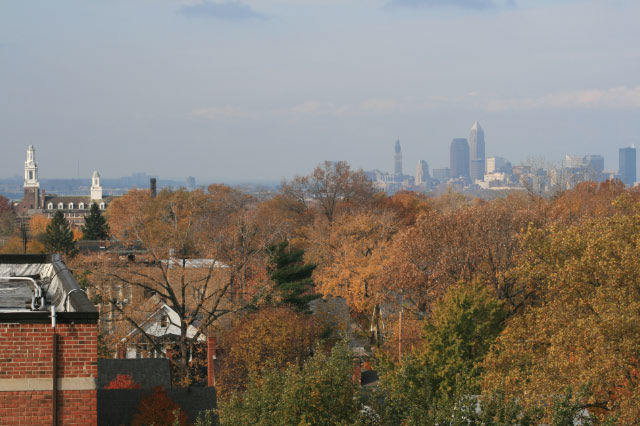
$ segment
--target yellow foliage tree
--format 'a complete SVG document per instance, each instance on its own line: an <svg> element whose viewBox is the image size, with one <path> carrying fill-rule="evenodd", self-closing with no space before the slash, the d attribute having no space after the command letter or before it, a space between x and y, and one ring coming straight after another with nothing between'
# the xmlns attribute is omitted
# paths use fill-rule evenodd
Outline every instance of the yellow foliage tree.
<svg viewBox="0 0 640 426"><path fill-rule="evenodd" d="M582 401L584 407L597 417L612 413L621 424L636 424L640 419L640 262L640 216L618 214L611 217L592 219L562 230L552 226L546 229L530 229L523 238L524 250L513 273L530 296L524 313L511 319L486 361L485 391L497 389L517 398L525 404L534 405L543 401L547 403L570 387L576 391L584 385L590 386L592 393Z"/></svg>

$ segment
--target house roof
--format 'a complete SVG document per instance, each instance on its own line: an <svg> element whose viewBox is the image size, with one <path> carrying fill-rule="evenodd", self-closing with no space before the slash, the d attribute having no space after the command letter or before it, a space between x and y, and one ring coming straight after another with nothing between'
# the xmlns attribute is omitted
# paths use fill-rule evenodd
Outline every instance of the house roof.
<svg viewBox="0 0 640 426"><path fill-rule="evenodd" d="M56 317L63 321L70 320L96 322L98 317L98 312L79 285L58 254L51 255L0 255L0 322L5 322L11 320L32 322L51 321L51 307L55 309Z"/></svg>

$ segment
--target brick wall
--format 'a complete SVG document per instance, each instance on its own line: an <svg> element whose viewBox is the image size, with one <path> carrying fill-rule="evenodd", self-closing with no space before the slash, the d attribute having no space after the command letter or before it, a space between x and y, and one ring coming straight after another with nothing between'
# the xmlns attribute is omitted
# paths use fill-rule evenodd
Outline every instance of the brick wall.
<svg viewBox="0 0 640 426"><path fill-rule="evenodd" d="M25 425L52 424L52 348L53 330L50 324L0 324L0 425ZM70 425L97 425L97 406L95 384L97 376L97 324L58 324L56 328L58 354L57 358L58 396L57 406L59 424Z"/></svg>

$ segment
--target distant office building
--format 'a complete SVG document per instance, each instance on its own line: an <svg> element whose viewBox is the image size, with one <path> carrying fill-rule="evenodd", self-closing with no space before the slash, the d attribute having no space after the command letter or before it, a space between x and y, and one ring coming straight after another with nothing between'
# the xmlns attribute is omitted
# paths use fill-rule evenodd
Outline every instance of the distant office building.
<svg viewBox="0 0 640 426"><path fill-rule="evenodd" d="M485 149L484 130L480 127L478 120L472 126L469 137L470 161L470 176L473 183L476 180L483 180L485 172Z"/></svg>
<svg viewBox="0 0 640 426"><path fill-rule="evenodd" d="M627 185L634 185L636 178L636 148L632 145L631 147L623 148L619 149L619 174L621 181Z"/></svg>
<svg viewBox="0 0 640 426"><path fill-rule="evenodd" d="M486 169L485 174L489 174L497 172L500 172L504 170L507 164L507 160L502 157L486 157Z"/></svg>
<svg viewBox="0 0 640 426"><path fill-rule="evenodd" d="M403 175L402 164L402 156L400 143L399 139L398 139L395 144L394 165L394 176L401 176Z"/></svg>
<svg viewBox="0 0 640 426"><path fill-rule="evenodd" d="M583 165L584 157L578 156L574 156L566 154L562 162L562 164L563 168L570 169L577 169L582 167Z"/></svg>
<svg viewBox="0 0 640 426"><path fill-rule="evenodd" d="M468 179L470 176L470 167L469 162L470 154L469 145L466 138L456 138L452 140L450 148L450 169L451 177L454 178L462 177Z"/></svg>
<svg viewBox="0 0 640 426"><path fill-rule="evenodd" d="M439 168L433 169L433 178L438 180L441 184L445 182L451 177L450 168Z"/></svg>
<svg viewBox="0 0 640 426"><path fill-rule="evenodd" d="M194 177L190 176L186 178L186 186L187 190L192 191L195 189L196 185L196 181Z"/></svg>
<svg viewBox="0 0 640 426"><path fill-rule="evenodd" d="M604 157L600 155L586 155L583 160L584 166L591 171L597 174L604 174Z"/></svg>
<svg viewBox="0 0 640 426"><path fill-rule="evenodd" d="M430 178L429 174L429 170L427 162L423 160L420 160L417 166L415 178L415 185L419 185L423 184L428 183Z"/></svg>

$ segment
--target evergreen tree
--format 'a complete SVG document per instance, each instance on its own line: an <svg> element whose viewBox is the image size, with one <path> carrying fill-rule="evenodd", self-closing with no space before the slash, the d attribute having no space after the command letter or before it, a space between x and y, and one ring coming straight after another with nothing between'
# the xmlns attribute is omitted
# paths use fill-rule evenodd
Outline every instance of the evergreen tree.
<svg viewBox="0 0 640 426"><path fill-rule="evenodd" d="M82 228L83 236L83 240L104 240L108 238L108 226L104 217L103 217L97 204L94 202L91 206L89 215L85 219L85 224Z"/></svg>
<svg viewBox="0 0 640 426"><path fill-rule="evenodd" d="M76 251L75 243L73 239L73 234L69 227L69 225L62 212L63 211L57 210L51 222L47 226L44 240L47 251L54 252L62 252L68 255L74 255Z"/></svg>
<svg viewBox="0 0 640 426"><path fill-rule="evenodd" d="M312 292L314 285L311 277L316 265L312 264L305 264L303 260L304 250L290 248L287 240L276 245L272 245L267 248L267 252L269 256L269 264L268 269L269 277L275 282L277 291L281 294L281 303L289 306L295 310L301 312L308 312L309 308L307 303L321 296Z"/></svg>

